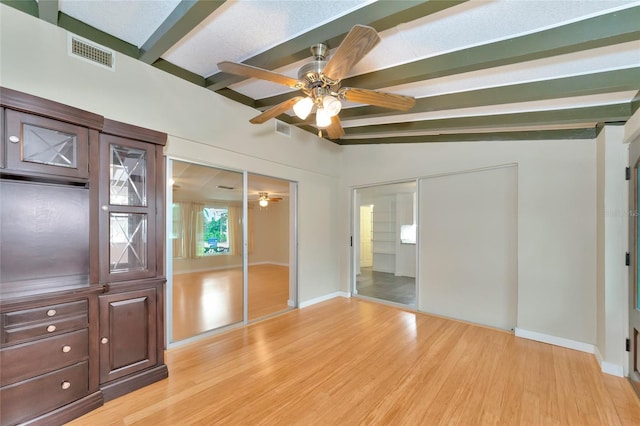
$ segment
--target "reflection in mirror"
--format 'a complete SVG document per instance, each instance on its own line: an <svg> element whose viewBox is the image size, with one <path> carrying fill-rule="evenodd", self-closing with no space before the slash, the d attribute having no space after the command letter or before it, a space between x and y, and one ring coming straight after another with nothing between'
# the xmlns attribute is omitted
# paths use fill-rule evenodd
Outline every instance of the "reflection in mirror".
<svg viewBox="0 0 640 426"><path fill-rule="evenodd" d="M355 283L355 294L384 300L410 306L416 306L416 233L416 181L391 184L360 188L355 191L355 205L354 212L356 216L354 238Z"/></svg>
<svg viewBox="0 0 640 426"><path fill-rule="evenodd" d="M243 321L243 279L242 224L243 174L174 160L172 166L172 220L171 235L173 255L172 298L172 341L180 341L217 328Z"/></svg>
<svg viewBox="0 0 640 426"><path fill-rule="evenodd" d="M248 180L248 320L253 320L291 309L295 304L295 279L291 248L292 223L291 194L295 183L280 179L249 173Z"/></svg>

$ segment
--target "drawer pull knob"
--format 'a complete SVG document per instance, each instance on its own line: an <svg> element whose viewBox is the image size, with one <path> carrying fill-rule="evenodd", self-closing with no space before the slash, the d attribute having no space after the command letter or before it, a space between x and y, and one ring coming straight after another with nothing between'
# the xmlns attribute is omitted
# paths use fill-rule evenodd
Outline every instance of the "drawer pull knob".
<svg viewBox="0 0 640 426"><path fill-rule="evenodd" d="M69 389L71 387L71 383L68 381L63 381L61 385L62 389L65 390Z"/></svg>
<svg viewBox="0 0 640 426"><path fill-rule="evenodd" d="M48 317L52 317L56 315L57 311L55 309L51 309L49 310L48 310L46 314L47 314Z"/></svg>
<svg viewBox="0 0 640 426"><path fill-rule="evenodd" d="M54 325L49 325L46 330L48 331L46 332L54 332L56 330L56 326Z"/></svg>
<svg viewBox="0 0 640 426"><path fill-rule="evenodd" d="M67 345L66 345L62 347L62 351L63 353L67 353L71 351L71 346Z"/></svg>
<svg viewBox="0 0 640 426"><path fill-rule="evenodd" d="M107 344L109 340L107 339L109 338L104 337L101 339L101 343L103 344Z"/></svg>
<svg viewBox="0 0 640 426"><path fill-rule="evenodd" d="M9 136L9 141L13 143L18 143L20 140L20 138L16 136L12 135L13 136Z"/></svg>

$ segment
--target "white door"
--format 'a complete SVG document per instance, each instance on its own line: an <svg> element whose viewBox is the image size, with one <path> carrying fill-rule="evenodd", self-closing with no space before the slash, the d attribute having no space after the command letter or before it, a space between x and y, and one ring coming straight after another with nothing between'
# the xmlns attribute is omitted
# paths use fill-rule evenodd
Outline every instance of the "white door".
<svg viewBox="0 0 640 426"><path fill-rule="evenodd" d="M517 288L517 166L486 169L422 179L419 184L419 299L418 310L504 329L512 329L516 326Z"/></svg>

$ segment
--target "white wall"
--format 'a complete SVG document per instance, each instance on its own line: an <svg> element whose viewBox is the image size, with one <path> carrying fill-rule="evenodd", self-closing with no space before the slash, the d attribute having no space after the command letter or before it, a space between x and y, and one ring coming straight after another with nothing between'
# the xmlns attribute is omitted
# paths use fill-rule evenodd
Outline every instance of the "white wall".
<svg viewBox="0 0 640 426"><path fill-rule="evenodd" d="M342 157L343 173L341 184L341 210L349 208L349 187L367 184L406 180L420 177L514 163L518 165L518 286L517 327L521 329L591 344L596 342L596 161L595 140L559 140L552 141L472 142L387 145L346 146ZM348 262L342 261L341 285L343 290L349 289ZM342 227L342 238L347 239L351 232L346 222ZM341 250L341 258L348 258L348 246Z"/></svg>
<svg viewBox="0 0 640 426"><path fill-rule="evenodd" d="M335 292L338 288L338 255L335 249L338 211L335 204L337 188L339 146L293 127L290 138L275 134L273 121L260 125L249 125L248 120L258 112L123 55L116 53L116 71L110 71L67 55L67 35L66 31L0 3L0 85L90 111L112 119L168 133L170 140L164 152L176 158L234 170L246 170L266 175L299 182L299 268L300 302Z"/></svg>

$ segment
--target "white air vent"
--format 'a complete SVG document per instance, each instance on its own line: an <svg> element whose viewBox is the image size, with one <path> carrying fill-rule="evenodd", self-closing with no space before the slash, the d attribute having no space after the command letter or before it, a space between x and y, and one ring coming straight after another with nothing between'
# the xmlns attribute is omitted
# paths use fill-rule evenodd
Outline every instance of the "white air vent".
<svg viewBox="0 0 640 426"><path fill-rule="evenodd" d="M69 55L76 57L91 63L99 65L110 70L115 70L115 55L113 51L104 47L75 35L69 34L68 41L68 49Z"/></svg>
<svg viewBox="0 0 640 426"><path fill-rule="evenodd" d="M285 123L278 120L275 120L276 126L275 130L277 131L275 132L285 136L290 137L291 133L291 129L289 125Z"/></svg>

